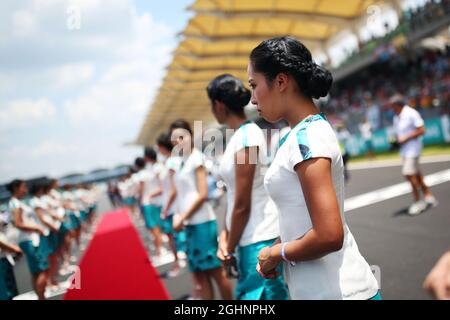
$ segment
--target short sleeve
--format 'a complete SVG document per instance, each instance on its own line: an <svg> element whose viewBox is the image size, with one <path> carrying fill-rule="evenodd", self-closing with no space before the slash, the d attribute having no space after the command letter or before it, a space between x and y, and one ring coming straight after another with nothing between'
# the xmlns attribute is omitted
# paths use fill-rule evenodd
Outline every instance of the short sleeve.
<svg viewBox="0 0 450 320"><path fill-rule="evenodd" d="M144 182L145 178L145 174L144 169L139 172L134 174L132 180L133 184L139 184L140 182Z"/></svg>
<svg viewBox="0 0 450 320"><path fill-rule="evenodd" d="M304 128L299 130L293 134L290 135L285 143L287 144L287 152L286 156L287 164L289 170L294 171L294 168L297 164L302 162L311 158L311 154L309 142L308 140L306 128Z"/></svg>
<svg viewBox="0 0 450 320"><path fill-rule="evenodd" d="M340 150L337 139L330 125L324 121L317 121L306 127L300 129L293 135L289 138L289 145L287 157L288 169L293 170L297 164L314 158L328 158L332 160L337 152Z"/></svg>
<svg viewBox="0 0 450 320"><path fill-rule="evenodd" d="M11 199L9 203L9 209L12 210L16 209L20 207L20 203L15 199Z"/></svg>
<svg viewBox="0 0 450 320"><path fill-rule="evenodd" d="M155 168L155 172L158 176L159 175L164 171L164 168L162 164L161 163L157 163Z"/></svg>
<svg viewBox="0 0 450 320"><path fill-rule="evenodd" d="M411 110L414 112L411 112L412 124L413 122L414 127L418 128L424 126L424 121L423 119L417 110L413 109Z"/></svg>
<svg viewBox="0 0 450 320"><path fill-rule="evenodd" d="M178 157L170 157L167 161L167 168L170 170L177 171L179 170L180 162L180 158Z"/></svg>
<svg viewBox="0 0 450 320"><path fill-rule="evenodd" d="M264 138L261 130L256 124L252 123L243 126L240 130L240 143L238 144L239 148L238 147L236 151L237 151L243 148L258 146L262 146L264 142Z"/></svg>
<svg viewBox="0 0 450 320"><path fill-rule="evenodd" d="M196 170L199 167L204 166L204 157L202 153L199 151L197 150L193 152L190 159L190 166L192 170Z"/></svg>
<svg viewBox="0 0 450 320"><path fill-rule="evenodd" d="M35 208L42 207L41 203L40 202L40 201L35 198L34 198L30 200L29 204L33 209Z"/></svg>

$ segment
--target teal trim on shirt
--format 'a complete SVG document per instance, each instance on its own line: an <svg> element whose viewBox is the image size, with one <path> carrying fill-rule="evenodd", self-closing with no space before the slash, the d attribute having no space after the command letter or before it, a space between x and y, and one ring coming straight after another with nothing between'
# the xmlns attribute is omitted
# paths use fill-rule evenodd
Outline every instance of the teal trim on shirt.
<svg viewBox="0 0 450 320"><path fill-rule="evenodd" d="M247 125L253 122L249 120L247 120L247 121L242 124L241 124L239 129L242 129L242 139L243 147L249 147L248 140Z"/></svg>
<svg viewBox="0 0 450 320"><path fill-rule="evenodd" d="M299 123L293 128L280 140L279 147L281 147L287 139L290 133L295 129L300 128L299 130L306 129L306 127L311 123L320 120L328 121L327 120L326 116L322 113L319 114L316 114L310 117L303 120ZM298 135L297 138L298 140Z"/></svg>

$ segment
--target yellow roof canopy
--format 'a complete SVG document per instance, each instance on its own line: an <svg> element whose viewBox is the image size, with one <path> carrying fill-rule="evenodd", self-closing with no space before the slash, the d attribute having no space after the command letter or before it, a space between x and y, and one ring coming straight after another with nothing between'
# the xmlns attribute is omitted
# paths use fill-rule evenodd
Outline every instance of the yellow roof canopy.
<svg viewBox="0 0 450 320"><path fill-rule="evenodd" d="M174 54L172 62L167 68L167 73L157 95L154 100L136 142L142 145L153 145L159 132L166 130L172 121L182 117L189 121L198 120L204 121L205 125L214 122L206 92L206 88L210 80L220 74L231 73L247 84L247 72L248 56L252 49L265 39L277 36L292 35L304 43L312 52L324 49L327 42L341 31L352 26L365 14L369 5L388 1L366 0L196 0L188 9L196 12L180 34L182 38ZM400 0L389 0L388 2L397 2Z"/></svg>
<svg viewBox="0 0 450 320"><path fill-rule="evenodd" d="M366 0L256 0L241 0L237 1L223 0L197 0L188 8L197 12L214 12L235 13L239 12L258 13L267 12L275 14L284 13L299 13L310 14L311 19L318 16L341 17L355 17L360 15L365 9L369 5L376 1Z"/></svg>
<svg viewBox="0 0 450 320"><path fill-rule="evenodd" d="M258 17L226 16L222 17L204 14L200 14L190 20L185 30L182 34L186 36L202 38L208 37L211 40L217 40L232 37L237 41L244 40L249 37L259 37L268 38L276 36L289 34L300 39L316 39L325 40L335 33L339 28L337 24L326 23L317 21L299 19L294 17L280 17L276 16L264 17Z"/></svg>
<svg viewBox="0 0 450 320"><path fill-rule="evenodd" d="M268 38L266 37L254 36L256 37L240 37L242 38L234 37L226 38L212 41L207 38L193 37L189 37L180 42L179 46L175 51L175 56L192 56L201 58L210 56L221 57L227 57L231 55L242 56L248 56L252 49L264 40ZM301 40L309 49L319 47L323 44L320 40L305 39Z"/></svg>

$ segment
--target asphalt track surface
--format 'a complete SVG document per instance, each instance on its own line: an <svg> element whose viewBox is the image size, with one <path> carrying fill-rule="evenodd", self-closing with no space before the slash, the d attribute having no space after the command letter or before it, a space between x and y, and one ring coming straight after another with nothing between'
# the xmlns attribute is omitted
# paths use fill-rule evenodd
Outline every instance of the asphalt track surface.
<svg viewBox="0 0 450 320"><path fill-rule="evenodd" d="M439 205L416 216L407 215L407 207L411 204L412 198L411 194L406 194L346 212L346 220L358 244L360 251L370 265L378 267L380 272L381 293L384 299L398 299L402 300L417 299L430 299L429 295L422 288L422 284L427 274L441 255L450 248L450 181L433 186L431 190L439 201ZM404 182L399 165L392 165L385 167L350 170L350 180L346 187L346 199L400 183ZM170 262L156 267L163 281L173 299L185 299L192 291L191 278L186 265L178 276L173 278L166 278L165 273L172 267ZM31 291L31 282L25 259L20 259L14 268L20 294L22 299L34 297L26 293ZM424 176L445 170L450 169L450 160L433 163L425 163L421 165ZM147 248L151 258L153 251L149 235L140 221L140 216L136 215L134 219L142 240ZM100 200L99 213L111 210L109 202L105 196ZM219 225L222 225L224 209L223 202L216 209ZM79 260L84 252L77 250L75 254ZM85 245L89 242L89 237L85 236L81 242ZM62 299L62 294L56 294L50 299ZM172 256L168 253L166 261L170 261ZM217 289L215 299L220 299ZM61 277L62 281L68 277Z"/></svg>

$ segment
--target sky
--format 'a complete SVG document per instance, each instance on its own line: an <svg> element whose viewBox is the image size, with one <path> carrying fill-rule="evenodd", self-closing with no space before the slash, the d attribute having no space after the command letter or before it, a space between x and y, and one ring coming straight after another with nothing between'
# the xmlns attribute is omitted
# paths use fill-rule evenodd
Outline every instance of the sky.
<svg viewBox="0 0 450 320"><path fill-rule="evenodd" d="M180 40L175 35L183 29L192 13L184 10L193 0L170 0L170 7L156 0L75 0L71 1L53 0L9 0L0 2L0 184L15 178L28 178L46 175L56 177L70 173L87 172L99 168L112 168L118 165L131 162L142 153L142 148L124 145L136 138L171 58L170 54Z"/></svg>
<svg viewBox="0 0 450 320"><path fill-rule="evenodd" d="M163 2L156 0L1 0L0 4L0 184L15 178L31 178L45 175L55 177L75 173L84 173L101 168L112 168L118 165L130 163L143 152L140 147L125 145L136 138L171 59L171 54L180 39L175 35L183 30L192 13L185 10L194 0L172 0ZM350 37L334 49L333 55L338 56L355 41ZM414 4L425 0L407 0Z"/></svg>

